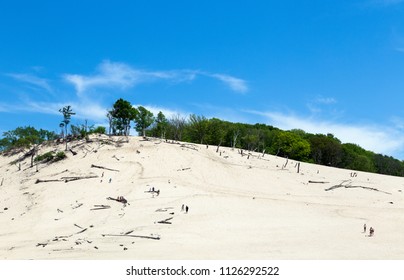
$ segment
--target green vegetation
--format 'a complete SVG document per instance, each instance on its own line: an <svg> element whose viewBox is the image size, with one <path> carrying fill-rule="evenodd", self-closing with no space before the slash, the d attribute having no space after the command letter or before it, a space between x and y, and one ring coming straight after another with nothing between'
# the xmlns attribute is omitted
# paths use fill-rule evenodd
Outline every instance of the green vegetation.
<svg viewBox="0 0 404 280"><path fill-rule="evenodd" d="M182 117L177 115L164 124L165 138L188 142L212 145L225 146L253 151L263 152L302 161L334 167L398 176L404 176L404 162L394 158L368 151L355 144L348 143L342 144L340 140L331 134L313 134L297 129L288 131L284 131L269 125L261 124L251 124L233 123L220 120L216 118L208 119L202 116L190 115L188 119ZM157 120L146 134L147 136L161 137L161 129Z"/></svg>
<svg viewBox="0 0 404 280"><path fill-rule="evenodd" d="M40 144L45 141L53 140L57 139L57 135L53 132L42 129L38 130L30 126L25 127L17 127L16 129L3 133L4 138L0 139L0 151L7 151L11 149L18 148L30 148L31 146Z"/></svg>
<svg viewBox="0 0 404 280"><path fill-rule="evenodd" d="M71 117L72 115L76 115L75 114L72 110L70 105L68 105L59 110L63 115L63 121L62 121L59 126L62 128L62 131L64 127L65 128L66 150L65 148L66 152L68 150L67 143L67 134L68 124L70 123Z"/></svg>
<svg viewBox="0 0 404 280"><path fill-rule="evenodd" d="M51 151L40 155L36 156L34 160L36 162L56 162L64 159L67 157L65 153L62 151L60 151L55 154L55 152Z"/></svg>
<svg viewBox="0 0 404 280"><path fill-rule="evenodd" d="M331 134L312 134L298 129L284 131L272 126L264 124L253 124L234 123L214 118L210 119L193 114L186 118L177 114L168 119L160 111L155 119L152 112L141 106L134 108L130 102L121 98L114 103L112 109L108 111L109 135L129 135L131 121L135 123L135 129L141 135L209 145L224 146L271 154L307 162L335 167L404 177L404 161L400 161L394 158L368 151L355 144L347 143L342 144L340 140ZM32 127L19 127L3 134L4 138L0 139L0 151L5 151L17 148L29 148L33 146L31 164L36 153L36 147L44 141L58 139L56 134L42 129L38 130ZM73 138L84 138L93 133L106 134L106 127L87 126L87 120L84 125L70 125ZM35 161L57 161L66 157L64 152L55 153L51 152L35 157ZM64 117L61 126L67 138L67 126L73 113L69 105L60 110Z"/></svg>

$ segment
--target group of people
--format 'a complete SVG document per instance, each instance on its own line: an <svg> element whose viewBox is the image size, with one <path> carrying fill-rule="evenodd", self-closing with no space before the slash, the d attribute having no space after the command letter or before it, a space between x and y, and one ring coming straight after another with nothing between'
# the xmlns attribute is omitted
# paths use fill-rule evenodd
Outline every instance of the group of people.
<svg viewBox="0 0 404 280"><path fill-rule="evenodd" d="M160 190L156 190L154 187L150 187L152 188L149 188L149 192L154 194L152 195L154 195L155 192L158 197L160 193Z"/></svg>
<svg viewBox="0 0 404 280"><path fill-rule="evenodd" d="M374 229L375 228L371 227L369 229L369 235L367 236L371 237L374 236ZM364 233L366 233L367 227L366 222L364 225Z"/></svg>
<svg viewBox="0 0 404 280"><path fill-rule="evenodd" d="M188 213L189 209L189 207L188 206L183 204L181 208L181 212L185 211L185 213Z"/></svg>

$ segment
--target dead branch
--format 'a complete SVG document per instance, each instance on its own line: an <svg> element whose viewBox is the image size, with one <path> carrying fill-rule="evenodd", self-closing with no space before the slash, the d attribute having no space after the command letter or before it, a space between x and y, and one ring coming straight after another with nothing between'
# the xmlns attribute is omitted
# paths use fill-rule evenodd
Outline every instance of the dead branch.
<svg viewBox="0 0 404 280"><path fill-rule="evenodd" d="M329 188L325 189L325 191L328 191L333 190L339 188L361 188L366 190L377 191L375 192L380 192L391 195L391 193L379 190L380 189L370 187L360 186L350 185L350 183L346 185L342 185L347 181L343 181L341 184L333 186Z"/></svg>
<svg viewBox="0 0 404 280"><path fill-rule="evenodd" d="M129 202L122 196L118 197L117 199L110 197L107 198L107 200L112 200L125 204Z"/></svg>
<svg viewBox="0 0 404 280"><path fill-rule="evenodd" d="M94 205L95 208L90 209L91 211L94 210L100 210L109 209L112 207L108 205Z"/></svg>
<svg viewBox="0 0 404 280"><path fill-rule="evenodd" d="M147 239L158 240L162 239L160 237L144 236L139 235L135 235L123 234L125 235L119 234L102 234L103 237L129 237L140 238Z"/></svg>
<svg viewBox="0 0 404 280"><path fill-rule="evenodd" d="M57 179L53 179L45 180L37 179L35 182L35 184L41 183L54 182L60 182L63 180Z"/></svg>
<svg viewBox="0 0 404 280"><path fill-rule="evenodd" d="M189 167L190 168L185 168L179 169L176 171L184 171L192 169Z"/></svg>
<svg viewBox="0 0 404 280"><path fill-rule="evenodd" d="M180 147L185 148L187 148L193 150L198 151L198 149L194 147L190 147L184 144L181 144Z"/></svg>
<svg viewBox="0 0 404 280"><path fill-rule="evenodd" d="M97 168L111 171L120 172L119 170L112 169L101 166L96 165L92 164L91 167L92 168Z"/></svg>
<svg viewBox="0 0 404 280"><path fill-rule="evenodd" d="M173 217L169 217L171 218L168 218L164 220L159 221L156 223L165 224L172 224L172 222L168 222L173 219Z"/></svg>
<svg viewBox="0 0 404 280"><path fill-rule="evenodd" d="M100 176L93 175L89 175L91 176L75 177L62 177L61 179L65 181L65 183L78 180L90 179L97 178Z"/></svg>

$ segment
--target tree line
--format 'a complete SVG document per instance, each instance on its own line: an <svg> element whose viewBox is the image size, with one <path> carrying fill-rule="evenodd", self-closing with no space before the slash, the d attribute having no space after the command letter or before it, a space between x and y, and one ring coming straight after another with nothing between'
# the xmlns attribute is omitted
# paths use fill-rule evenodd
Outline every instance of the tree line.
<svg viewBox="0 0 404 280"><path fill-rule="evenodd" d="M155 116L143 106L134 107L130 102L121 98L116 101L106 115L109 122L108 135L129 135L132 123L139 135L146 137L154 137L201 144L229 147L270 154L306 162L341 168L398 176L404 176L404 162L392 157L368 151L358 145L350 143L343 143L332 134L311 134L299 129L295 129L287 131L265 124L255 124L235 123L213 118L209 119L203 116L192 114L186 118L178 114L167 118L161 111ZM57 139L58 135L52 132L26 127L3 133L4 138L0 140L0 151L20 146L28 146L43 141ZM89 126L86 123L80 126L71 125L71 135L84 137L91 133L106 133L106 128ZM60 126L65 137L67 137L67 126L70 121L70 117L74 114L69 106L60 110L64 117Z"/></svg>

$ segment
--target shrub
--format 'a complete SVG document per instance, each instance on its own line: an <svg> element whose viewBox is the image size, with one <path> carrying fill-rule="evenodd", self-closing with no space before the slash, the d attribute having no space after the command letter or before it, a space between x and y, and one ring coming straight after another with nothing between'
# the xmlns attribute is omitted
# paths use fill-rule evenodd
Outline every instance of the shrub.
<svg viewBox="0 0 404 280"><path fill-rule="evenodd" d="M67 157L65 153L62 151L56 153L56 155L55 156L55 152L51 151L41 155L39 155L36 157L35 157L34 161L39 162L54 162L62 160L66 158Z"/></svg>
<svg viewBox="0 0 404 280"><path fill-rule="evenodd" d="M52 161L54 158L54 152L47 152L47 153L40 155L36 156L34 160L34 161L39 162L43 162L41 161L47 162Z"/></svg>
<svg viewBox="0 0 404 280"><path fill-rule="evenodd" d="M55 161L59 161L65 159L67 157L65 153L62 151L61 151L57 153L55 157Z"/></svg>

